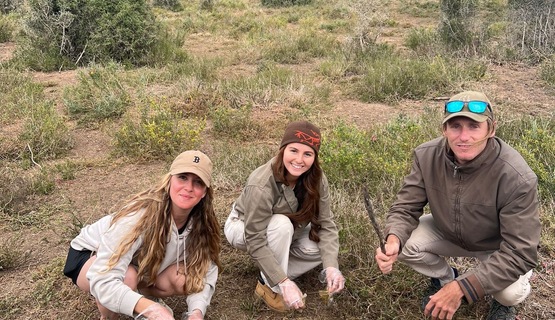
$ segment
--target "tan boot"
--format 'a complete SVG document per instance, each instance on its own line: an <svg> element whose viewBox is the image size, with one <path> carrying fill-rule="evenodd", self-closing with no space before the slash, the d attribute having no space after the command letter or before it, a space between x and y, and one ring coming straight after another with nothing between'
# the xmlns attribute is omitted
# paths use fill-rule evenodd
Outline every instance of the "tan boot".
<svg viewBox="0 0 555 320"><path fill-rule="evenodd" d="M257 285L255 291L255 296L263 300L268 307L272 310L277 312L284 313L288 311L282 296L279 294L274 292L267 286L257 281Z"/></svg>

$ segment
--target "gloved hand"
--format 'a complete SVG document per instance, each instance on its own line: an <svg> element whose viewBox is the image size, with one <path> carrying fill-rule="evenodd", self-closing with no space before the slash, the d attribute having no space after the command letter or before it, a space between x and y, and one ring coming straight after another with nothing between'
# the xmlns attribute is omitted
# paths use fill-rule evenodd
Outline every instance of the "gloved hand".
<svg viewBox="0 0 555 320"><path fill-rule="evenodd" d="M296 284L291 279L286 279L286 280L278 284L282 294L285 303L288 308L297 309L301 309L305 307L303 294Z"/></svg>
<svg viewBox="0 0 555 320"><path fill-rule="evenodd" d="M328 291L331 294L333 294L341 292L344 288L345 283L345 279L342 274L337 268L333 267L326 267L328 268L324 269L325 273L325 277L327 285Z"/></svg>
<svg viewBox="0 0 555 320"><path fill-rule="evenodd" d="M157 320L175 320L173 316L169 311L168 309L164 307L159 303L155 303L148 306L148 307L135 317L136 320L140 319Z"/></svg>
<svg viewBox="0 0 555 320"><path fill-rule="evenodd" d="M196 309L191 312L187 312L183 314L182 319L183 320L203 320L203 316L202 312L198 309Z"/></svg>

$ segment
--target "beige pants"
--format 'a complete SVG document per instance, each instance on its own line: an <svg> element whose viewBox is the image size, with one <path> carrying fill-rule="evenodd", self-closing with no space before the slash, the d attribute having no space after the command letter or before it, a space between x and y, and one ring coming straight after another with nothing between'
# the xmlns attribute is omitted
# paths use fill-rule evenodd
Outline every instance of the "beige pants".
<svg viewBox="0 0 555 320"><path fill-rule="evenodd" d="M303 229L301 233L296 233L294 238L294 228L288 217L281 214L273 214L267 229L267 234L268 246L271 250L282 268L289 278L294 279L318 266L322 263L319 249L317 243L309 239L309 233L311 228L310 224ZM228 241L233 247L246 252L247 248L245 241L245 226L243 217L233 208L224 226L224 233ZM274 286L272 290L279 293L279 286ZM265 275L261 272L262 277L266 280Z"/></svg>
<svg viewBox="0 0 555 320"><path fill-rule="evenodd" d="M453 276L450 267L444 257L474 257L481 261L485 261L494 252L478 252L468 251L444 239L442 232L436 228L432 216L428 214L422 216L418 227L414 230L398 258L416 271L427 276L440 279L447 279ZM511 306L521 303L529 294L531 290L529 280L532 275L532 269L516 281L503 290L491 294L498 302L506 306Z"/></svg>

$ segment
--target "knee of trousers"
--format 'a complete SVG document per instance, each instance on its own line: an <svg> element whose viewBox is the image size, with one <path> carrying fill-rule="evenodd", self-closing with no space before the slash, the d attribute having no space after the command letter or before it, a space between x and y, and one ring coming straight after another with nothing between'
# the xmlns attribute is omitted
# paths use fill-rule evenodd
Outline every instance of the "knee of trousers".
<svg viewBox="0 0 555 320"><path fill-rule="evenodd" d="M294 233L294 228L292 223L290 219L284 215L280 214L274 214L271 219L269 224L267 228L267 237L275 239L291 239Z"/></svg>
<svg viewBox="0 0 555 320"><path fill-rule="evenodd" d="M414 243L409 240L402 249L398 257L399 260L404 262L417 261L421 261L424 256L430 253L420 251L420 248Z"/></svg>
<svg viewBox="0 0 555 320"><path fill-rule="evenodd" d="M498 292L492 294L495 300L496 300L503 305L508 306L513 306L518 304L524 301L529 295L531 291L531 287L528 279L531 275L530 271L529 273L523 276L518 280L512 284L508 287Z"/></svg>

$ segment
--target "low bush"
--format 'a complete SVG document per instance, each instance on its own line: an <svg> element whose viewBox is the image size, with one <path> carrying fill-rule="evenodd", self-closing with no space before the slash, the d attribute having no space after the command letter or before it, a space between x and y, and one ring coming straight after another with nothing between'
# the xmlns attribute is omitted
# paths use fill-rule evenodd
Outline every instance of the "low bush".
<svg viewBox="0 0 555 320"><path fill-rule="evenodd" d="M221 138L227 138L237 140L248 141L256 137L257 133L261 132L261 128L251 119L252 106L244 106L237 109L221 106L213 109L211 113L211 117L213 124L213 134Z"/></svg>
<svg viewBox="0 0 555 320"><path fill-rule="evenodd" d="M43 160L55 159L67 154L67 153L73 146L73 140L69 133L69 129L66 124L64 118L58 114L52 102L46 101L36 103L33 109L26 114L26 118L23 130L19 136L19 140L22 147L22 153L21 157L31 166Z"/></svg>
<svg viewBox="0 0 555 320"><path fill-rule="evenodd" d="M2 112L0 112L0 124L5 124L13 122L14 119L22 119L27 112L32 109L33 105L36 101L40 101L44 99L43 94L43 86L33 82L31 77L28 75L19 71L0 67L0 97L0 104L2 107Z"/></svg>
<svg viewBox="0 0 555 320"><path fill-rule="evenodd" d="M4 15L0 15L0 43L4 43L10 41L12 41L13 35L13 33L15 29L13 22L8 17Z"/></svg>
<svg viewBox="0 0 555 320"><path fill-rule="evenodd" d="M376 194L392 195L396 194L403 176L408 172L413 149L420 144L440 135L439 126L433 123L440 123L439 114L430 109L426 109L424 118L414 118L401 115L383 127L377 127L367 131L358 129L352 125L348 125L342 122L333 125L332 130L327 132L325 137L326 143L321 153L322 165L331 183L348 188L360 189L361 185L367 185L370 191Z"/></svg>
<svg viewBox="0 0 555 320"><path fill-rule="evenodd" d="M113 153L117 156L131 158L139 161L150 160L167 160L173 158L180 152L184 150L199 148L202 142L201 135L206 125L204 120L199 120L194 118L186 119L182 119L179 114L162 104L152 101L150 104L142 108L139 116L129 113L125 118L123 123L115 133L113 141L115 148Z"/></svg>
<svg viewBox="0 0 555 320"><path fill-rule="evenodd" d="M273 7L284 7L298 5L305 5L310 4L314 1L312 0L261 0L261 4L264 6Z"/></svg>
<svg viewBox="0 0 555 320"><path fill-rule="evenodd" d="M77 120L79 124L89 126L97 124L108 119L117 119L123 115L131 103L129 95L127 90L120 79L122 68L114 64L108 64L108 67L94 66L79 73L79 83L75 86L66 88L63 95L66 108L70 117Z"/></svg>
<svg viewBox="0 0 555 320"><path fill-rule="evenodd" d="M364 101L396 102L402 99L421 99L430 97L440 92L445 92L457 87L459 83L472 80L480 80L485 74L487 67L480 61L458 61L440 57L429 58L415 57L405 57L399 54L395 54L386 59L380 59L370 60L365 67L366 71L356 90L357 95Z"/></svg>
<svg viewBox="0 0 555 320"><path fill-rule="evenodd" d="M25 251L19 247L21 242L20 237L12 237L0 243L0 271L4 271L16 268L22 264L27 260L29 256L29 252L23 252Z"/></svg>

